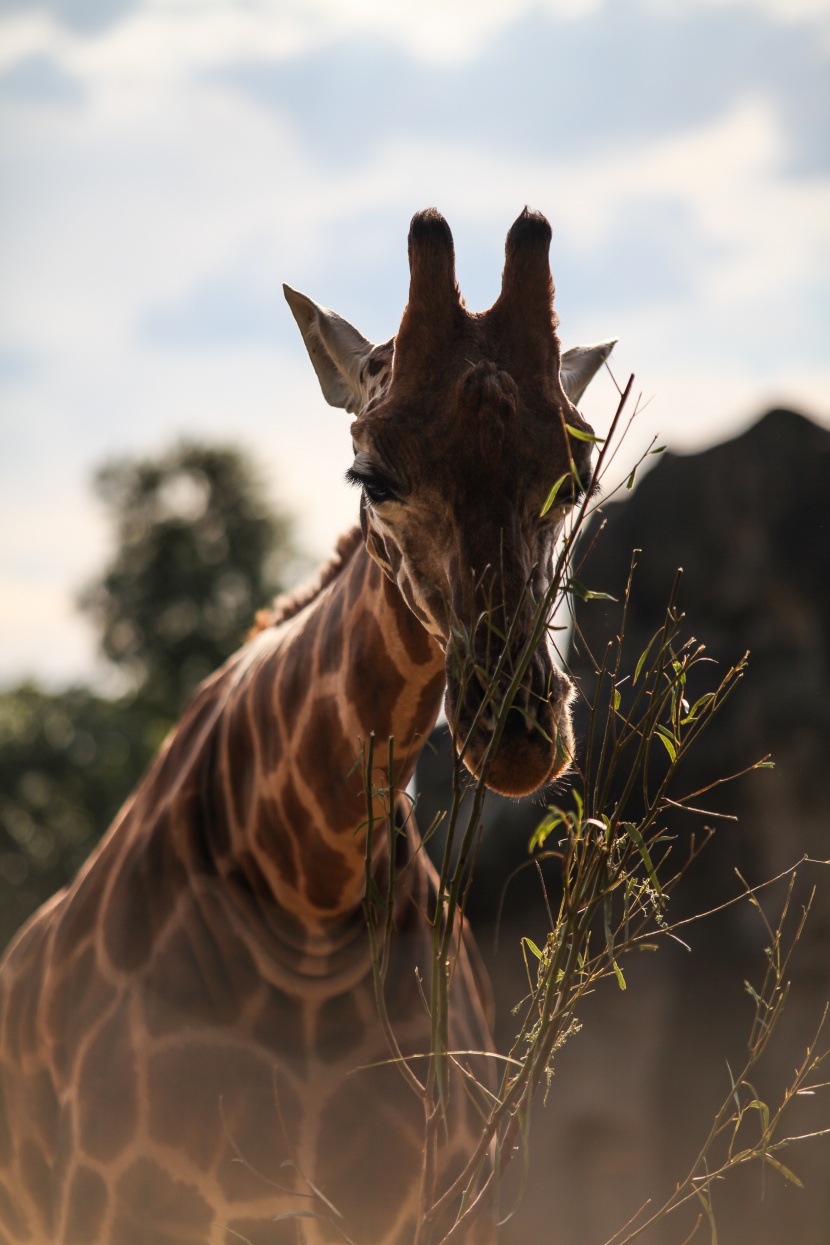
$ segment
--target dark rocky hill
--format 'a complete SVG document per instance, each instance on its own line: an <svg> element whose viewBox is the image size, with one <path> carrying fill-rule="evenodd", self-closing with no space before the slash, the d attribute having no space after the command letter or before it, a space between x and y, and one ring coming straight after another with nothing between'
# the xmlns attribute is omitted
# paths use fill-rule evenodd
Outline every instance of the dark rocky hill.
<svg viewBox="0 0 830 1245"><path fill-rule="evenodd" d="M690 756L682 778L691 791L771 753L776 768L757 772L707 794L707 807L731 814L672 899L672 916L709 910L738 893L737 868L753 885L774 876L802 857L830 858L830 432L789 410L772 410L740 437L692 456L664 455L629 498L603 507L606 526L581 576L592 587L622 597L633 548L639 549L625 649L630 669L660 623L677 567L684 568L680 598L687 626L722 669L751 652L745 680ZM760 978L768 938L757 915L744 902L688 928L692 954L672 946L634 966L627 993L599 992L584 1015L585 1028L562 1052L548 1105L535 1116L529 1195L503 1240L528 1245L601 1245L646 1199L670 1188L688 1164L728 1083L725 1061L738 1062L753 1012L742 981ZM545 915L537 877L526 870L507 889L499 954L493 954L492 917L506 879L523 860L540 805L488 797L479 876L469 909L509 1023L507 1004L521 993L521 964L514 947L519 932L534 934ZM777 1245L785 1239L811 1245L830 1239L830 1142L826 1138L784 1158L807 1185L802 1191L770 1171L746 1170L716 1193L720 1245ZM799 871L795 907L817 887L811 915L793 965L791 998L759 1088L773 1098L813 1034L830 991L830 868L805 863ZM588 695L594 680L591 653L600 653L619 626L619 607L607 601L578 604L577 623L584 640L572 646L570 666ZM446 800L447 742L444 734L420 767L422 820ZM804 1130L830 1125L830 1094L805 1101L793 1124ZM685 1239L678 1221L645 1240L661 1243ZM771 913L783 899L783 883L764 891L764 907ZM577 731L584 741L588 718L577 713Z"/></svg>
<svg viewBox="0 0 830 1245"><path fill-rule="evenodd" d="M742 436L693 456L665 455L628 501L606 507L607 525L585 569L590 581L620 599L623 593L632 549L639 549L626 633L627 664L631 667L659 624L677 567L684 569L679 602L686 615L686 630L705 644L708 655L724 670L749 650L749 670L740 688L690 756L685 777L690 790L721 774L739 771L769 753L776 769L753 774L712 794L708 806L739 816L738 828L723 835L701 863L707 899L720 900L732 886L724 868L726 853L753 883L775 874L802 854L822 858L830 855L830 502L830 433L790 410L772 410ZM578 603L577 624L585 642L572 644L571 668L589 695L593 681L590 653L600 652L619 626L621 608L611 602ZM813 937L829 947L830 931L817 913L812 920Z"/></svg>

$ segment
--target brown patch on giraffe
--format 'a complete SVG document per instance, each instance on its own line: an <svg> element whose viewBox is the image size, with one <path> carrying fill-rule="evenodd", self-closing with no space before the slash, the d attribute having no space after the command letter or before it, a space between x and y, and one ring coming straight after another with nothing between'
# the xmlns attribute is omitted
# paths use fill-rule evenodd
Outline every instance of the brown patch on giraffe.
<svg viewBox="0 0 830 1245"><path fill-rule="evenodd" d="M48 1029L52 1037L52 1053L56 1068L62 1071L74 1067L78 1045L115 998L115 988L102 977L98 970L95 948L88 945L75 959L54 986L48 1000L46 1016Z"/></svg>
<svg viewBox="0 0 830 1245"><path fill-rule="evenodd" d="M351 632L346 692L350 704L355 710L361 725L367 735L373 730L379 735L388 735L391 722L391 710L405 685L406 679L388 653L386 640L374 615L365 609L354 622ZM378 689L383 689L383 713L379 712Z"/></svg>
<svg viewBox="0 0 830 1245"><path fill-rule="evenodd" d="M347 737L341 721L338 702L334 697L319 697L314 702L300 742L297 758L297 767L309 788L314 791L328 830L336 834L354 828L364 815L363 782L362 767L356 760L357 743ZM325 750L321 751L320 740L325 740Z"/></svg>
<svg viewBox="0 0 830 1245"><path fill-rule="evenodd" d="M344 889L353 877L352 872L342 855L329 846L317 831L315 825L310 822L308 834L302 841L302 854L304 858L305 879L304 884L306 897L313 906L321 910L334 910L343 902ZM310 868L313 861L316 868Z"/></svg>
<svg viewBox="0 0 830 1245"><path fill-rule="evenodd" d="M172 1177L158 1164L145 1157L133 1163L119 1179L115 1187L116 1213L109 1245L192 1245L208 1240L214 1217L212 1209L192 1185Z"/></svg>
<svg viewBox="0 0 830 1245"><path fill-rule="evenodd" d="M75 1171L68 1189L66 1224L64 1239L65 1245L87 1245L99 1235L101 1226L108 1202L108 1191L104 1181L100 1174L89 1168L81 1166Z"/></svg>
<svg viewBox="0 0 830 1245"><path fill-rule="evenodd" d="M107 843L102 853L85 872L80 875L57 919L52 947L52 962L56 971L60 971L66 958L75 952L78 945L96 932L101 902L108 875L108 871L104 861L115 853L115 848Z"/></svg>
<svg viewBox="0 0 830 1245"><path fill-rule="evenodd" d="M12 1235L16 1241L31 1241L32 1235L28 1222L19 1204L5 1184L0 1183L0 1222Z"/></svg>
<svg viewBox="0 0 830 1245"><path fill-rule="evenodd" d="M50 932L48 921L42 915L26 928L12 951L13 968L5 1008L3 1040L3 1048L12 1061L19 1064L25 1060L26 1055L39 1049L40 1043L38 1020L39 984L41 980L41 965L45 944Z"/></svg>
<svg viewBox="0 0 830 1245"><path fill-rule="evenodd" d="M133 1137L137 1120L136 1076L135 1056L130 1031L130 1019L126 1007L120 1007L101 1028L87 1050L81 1066L76 1096L79 1143L86 1154L103 1162L113 1161Z"/></svg>
<svg viewBox="0 0 830 1245"><path fill-rule="evenodd" d="M222 700L221 694L217 696L217 684L221 682L223 676L216 676L197 691L161 752L149 776L150 789L167 792L176 785L182 774L193 768L200 751L211 747L212 735L210 728L218 716Z"/></svg>
<svg viewBox="0 0 830 1245"><path fill-rule="evenodd" d="M247 947L235 931L226 913L224 899L201 895L191 899L181 916L181 922L159 950L154 963L152 976L144 984L144 1011L147 1028L155 1036L194 1026L227 1027L237 1020L247 999L260 987L260 978L254 961Z"/></svg>
<svg viewBox="0 0 830 1245"><path fill-rule="evenodd" d="M263 1005L253 1025L252 1036L269 1052L269 1057L299 1077L304 1077L307 1065L307 1058L304 1019L304 1008L298 999L273 987L268 987Z"/></svg>
<svg viewBox="0 0 830 1245"><path fill-rule="evenodd" d="M398 585L402 596L414 617L422 623L425 631L430 622L430 618L428 612L418 603L411 585L408 580L404 580Z"/></svg>
<svg viewBox="0 0 830 1245"><path fill-rule="evenodd" d="M12 980L5 1009L5 1030L3 1036L3 1045L13 1062L19 1065L28 1053L37 1047L37 1023L36 992L29 989L28 976L25 972Z"/></svg>
<svg viewBox="0 0 830 1245"><path fill-rule="evenodd" d="M215 875L218 871L218 862L226 858L231 851L232 839L227 798L221 780L222 771L219 732L215 731L211 736L209 744L202 752L188 779L182 782L178 794L176 812L176 824L186 829L181 848L188 875L199 873Z"/></svg>
<svg viewBox="0 0 830 1245"><path fill-rule="evenodd" d="M312 819L311 812L302 801L293 780L289 773L281 793L281 803L283 815L283 833L288 834L297 843L305 834Z"/></svg>
<svg viewBox="0 0 830 1245"><path fill-rule="evenodd" d="M319 833L312 813L302 802L291 777L286 780L282 795L282 806L300 858L300 869L306 896L315 907L326 910L337 907L342 898L343 888L353 876L342 854L328 844Z"/></svg>
<svg viewBox="0 0 830 1245"><path fill-rule="evenodd" d="M361 1043L365 1034L365 1025L355 1001L353 994L345 993L331 998L322 1003L316 1014L315 1035L315 1050L319 1059L328 1064L335 1063L346 1056Z"/></svg>
<svg viewBox="0 0 830 1245"><path fill-rule="evenodd" d="M261 863L253 852L242 849L238 856L238 866L230 870L224 878L224 884L236 904L245 912L247 920L258 936L276 935L280 942L292 946L302 946L305 939L305 928L296 916L278 905L271 887L262 870Z"/></svg>
<svg viewBox="0 0 830 1245"><path fill-rule="evenodd" d="M343 855L330 846L322 837L317 828L313 817L301 800L292 779L288 777L282 792L282 805L295 842L300 861L300 874L307 899L317 908L323 910L336 908L342 899L344 888L352 878L352 873ZM318 798L323 803L323 792L317 791ZM355 824L357 819L353 816L349 824Z"/></svg>
<svg viewBox="0 0 830 1245"><path fill-rule="evenodd" d="M411 732L423 731L429 722L429 730L436 715L436 710L440 703L446 680L445 672L442 667L433 677L422 691L419 697L410 727Z"/></svg>
<svg viewBox="0 0 830 1245"><path fill-rule="evenodd" d="M225 717L223 772L230 777L228 783L236 826L244 832L248 826L256 775L256 758L253 728L246 698L239 698Z"/></svg>
<svg viewBox="0 0 830 1245"><path fill-rule="evenodd" d="M163 809L147 832L133 840L124 856L114 881L103 917L104 946L114 967L126 973L134 973L149 960L161 930L167 922L179 896L188 884L188 875L176 849L169 810Z"/></svg>
<svg viewBox="0 0 830 1245"><path fill-rule="evenodd" d="M343 1216L348 1232L367 1245L384 1239L420 1173L422 1158L420 1139L423 1129L423 1107L396 1067L386 1066L364 1071L346 1079L321 1113L316 1180Z"/></svg>
<svg viewBox="0 0 830 1245"><path fill-rule="evenodd" d="M0 1067L0 1167L6 1168L10 1166L13 1160L15 1151L12 1137L9 1126L8 1104L6 1098L5 1081L9 1074L6 1069Z"/></svg>
<svg viewBox="0 0 830 1245"><path fill-rule="evenodd" d="M297 1222L289 1220L275 1223L274 1216L264 1219L251 1220L253 1219L233 1220L228 1224L225 1239L225 1245L244 1245L245 1241L252 1245L297 1245ZM298 1210L306 1210L309 1204L305 1202L298 1206Z"/></svg>
<svg viewBox="0 0 830 1245"><path fill-rule="evenodd" d="M305 627L302 644L296 643L287 647L283 655L279 681L279 703L286 731L290 737L295 731L299 712L308 697L313 675L313 667L312 654L319 622L318 615L312 614Z"/></svg>
<svg viewBox="0 0 830 1245"><path fill-rule="evenodd" d="M298 879L297 867L291 839L277 801L270 797L261 797L258 803L254 844L274 864L281 879L292 889L297 889Z"/></svg>
<svg viewBox="0 0 830 1245"><path fill-rule="evenodd" d="M428 966L429 951L426 931L414 928L414 921L422 921L421 914L410 912L390 943L389 962L385 985L385 999L387 1014L393 1027L406 1025L422 1006L420 992L416 978L416 967L423 975Z"/></svg>
<svg viewBox="0 0 830 1245"><path fill-rule="evenodd" d="M275 702L275 677L267 678L265 668L253 682L249 692L250 707L257 735L261 766L265 775L270 774L276 769L282 754L282 743L279 719ZM268 662L265 667L270 671L274 663Z"/></svg>
<svg viewBox="0 0 830 1245"><path fill-rule="evenodd" d="M218 863L229 853L231 841L226 798L223 790L217 789L216 774L219 767L212 752L207 752L198 766L181 786L177 796L175 812L175 824L183 829L180 839L181 859L190 879L200 876L215 877L218 871Z"/></svg>
<svg viewBox="0 0 830 1245"><path fill-rule="evenodd" d="M51 1235L53 1230L54 1194L51 1168L40 1146L32 1138L27 1138L19 1147L19 1170L22 1185L38 1213L42 1229Z"/></svg>
<svg viewBox="0 0 830 1245"><path fill-rule="evenodd" d="M383 584L383 592L390 610L395 612L398 628L402 642L411 661L417 665L423 665L439 657L439 650L436 642L412 611L417 607L414 599L410 602L406 590L409 585L397 586L384 577ZM402 590L406 596L411 609L401 610L394 599Z"/></svg>
<svg viewBox="0 0 830 1245"><path fill-rule="evenodd" d="M382 572L376 562L370 560L368 571L366 577L366 586L372 591L377 591L381 584L382 580Z"/></svg>
<svg viewBox="0 0 830 1245"><path fill-rule="evenodd" d="M245 1052L247 1061L240 1064L240 1053L229 1048L227 1055L229 1076L239 1077L241 1068L246 1072L244 1092L226 1096L224 1104L225 1128L222 1135L223 1151L215 1169L216 1177L224 1195L230 1201L249 1201L269 1195L273 1182L290 1189L293 1183L291 1168L283 1165L293 1160L300 1140L303 1117L301 1101L288 1077L266 1059L256 1059Z"/></svg>
<svg viewBox="0 0 830 1245"><path fill-rule="evenodd" d="M319 631L319 638L317 647L318 659L318 674L323 675L338 672L342 666L344 651L344 601L342 593L334 593L329 603Z"/></svg>
<svg viewBox="0 0 830 1245"><path fill-rule="evenodd" d="M45 1069L41 1069L30 1081L27 1089L31 1110L31 1117L39 1135L39 1140L44 1147L50 1160L54 1160L60 1111L60 1107L51 1076Z"/></svg>
<svg viewBox="0 0 830 1245"><path fill-rule="evenodd" d="M273 1098L273 1077L268 1063L239 1046L220 1047L194 1042L167 1050L153 1057L148 1066L149 1132L154 1141L184 1153L197 1167L206 1172L215 1164L229 1137L239 1145L242 1154L248 1157L245 1143L250 1143L251 1119L245 1119L247 1102L255 1103L255 1112L265 1115ZM279 1158L275 1148L266 1170L272 1178ZM254 1197L267 1191L261 1178ZM182 1111L181 1102L187 1102L187 1109ZM239 1129L241 1119L246 1127Z"/></svg>
<svg viewBox="0 0 830 1245"><path fill-rule="evenodd" d="M357 606L364 594L365 583L370 567L374 564L364 548L364 554L360 561L355 563L350 572L348 584L348 607L351 611Z"/></svg>

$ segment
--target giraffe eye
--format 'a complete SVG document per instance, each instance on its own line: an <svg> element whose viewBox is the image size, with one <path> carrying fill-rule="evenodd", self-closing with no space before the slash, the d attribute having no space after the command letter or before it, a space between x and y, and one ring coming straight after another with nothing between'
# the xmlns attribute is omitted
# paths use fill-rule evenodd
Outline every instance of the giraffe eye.
<svg viewBox="0 0 830 1245"><path fill-rule="evenodd" d="M363 488L368 500L374 504L379 504L386 501L395 500L395 496L390 489L376 483L364 482Z"/></svg>
<svg viewBox="0 0 830 1245"><path fill-rule="evenodd" d="M360 474L355 468L350 468L346 473L347 482L362 488L369 502L376 505L389 501L398 501L399 499L392 489L384 482L378 478Z"/></svg>

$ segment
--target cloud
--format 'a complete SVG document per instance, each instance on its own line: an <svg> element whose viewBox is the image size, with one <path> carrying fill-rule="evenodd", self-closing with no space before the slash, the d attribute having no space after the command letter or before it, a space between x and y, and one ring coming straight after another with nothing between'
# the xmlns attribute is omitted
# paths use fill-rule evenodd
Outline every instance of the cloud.
<svg viewBox="0 0 830 1245"><path fill-rule="evenodd" d="M10 385L31 379L36 373L38 369L38 363L34 356L29 352L0 344L0 386Z"/></svg>
<svg viewBox="0 0 830 1245"><path fill-rule="evenodd" d="M0 75L0 94L12 99L29 103L69 106L81 103L86 93L82 82L70 74L51 57L45 54L34 54L20 59Z"/></svg>
<svg viewBox="0 0 830 1245"><path fill-rule="evenodd" d="M538 10L506 27L476 58L462 64L426 63L401 46L364 33L316 47L308 53L277 58L250 57L209 72L215 79L289 120L304 144L326 168L366 166L385 143L431 133L444 142L458 142L490 151L555 159L606 152L619 146L705 125L751 94L769 99L787 130L788 158L794 171L827 168L827 56L808 27L782 27L755 11L712 8L703 11L654 14L641 5L620 3L595 16L563 24Z"/></svg>
<svg viewBox="0 0 830 1245"><path fill-rule="evenodd" d="M150 343L167 347L202 348L229 344L275 342L281 327L282 300L275 289L266 287L243 272L232 271L205 280L177 303L151 308L142 316L139 332Z"/></svg>
<svg viewBox="0 0 830 1245"><path fill-rule="evenodd" d="M46 13L56 22L74 34L84 37L93 37L103 34L122 22L124 18L142 8L142 0L7 0L7 12Z"/></svg>

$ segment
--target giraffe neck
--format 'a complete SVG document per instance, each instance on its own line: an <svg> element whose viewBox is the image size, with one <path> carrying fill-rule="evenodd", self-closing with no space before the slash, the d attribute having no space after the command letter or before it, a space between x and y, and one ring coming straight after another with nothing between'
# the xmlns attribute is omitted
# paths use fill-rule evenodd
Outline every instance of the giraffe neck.
<svg viewBox="0 0 830 1245"><path fill-rule="evenodd" d="M361 940L367 828L366 767L372 731L375 845L379 866L387 841L390 739L394 758L391 786L400 793L410 780L420 750L437 716L445 683L442 651L407 607L396 586L380 571L360 542L338 575L292 618L258 633L195 698L134 807L137 824L147 825L147 805L165 806L159 833L173 834L188 873L217 873L247 929L278 942L295 969L312 975L331 972L330 959L345 945Z"/></svg>
<svg viewBox="0 0 830 1245"><path fill-rule="evenodd" d="M334 1204L354 1239L390 1245L412 1238L421 1202L423 1105L389 1062L388 1035L380 1024L363 910L367 816L360 748L375 730L375 785L388 787L389 740L395 740L394 789L405 786L440 704L444 678L443 654L360 544L336 576L292 616L260 632L197 693L148 776L76 882L32 921L9 953L0 985L0 1112L15 1120L19 1148L0 1155L0 1221L10 1205L21 1227L14 1241L157 1241L177 1239L214 1245L234 1239L272 1241L275 1221L304 1215L319 1187L331 1201L313 1202L312 1221L325 1220ZM431 1032L421 993L430 962L431 870L422 852L413 856L414 832L396 839L395 934L390 943L385 1006L397 1040L408 1054L428 1051ZM450 1039L458 1050L482 1050L489 1042L468 941L460 933L452 987L459 1004ZM455 1094L439 1164L449 1170L471 1146L464 1094ZM312 1223L295 1236L313 1245L333 1239L325 1224ZM388 800L378 799L378 870L389 865L381 856Z"/></svg>

